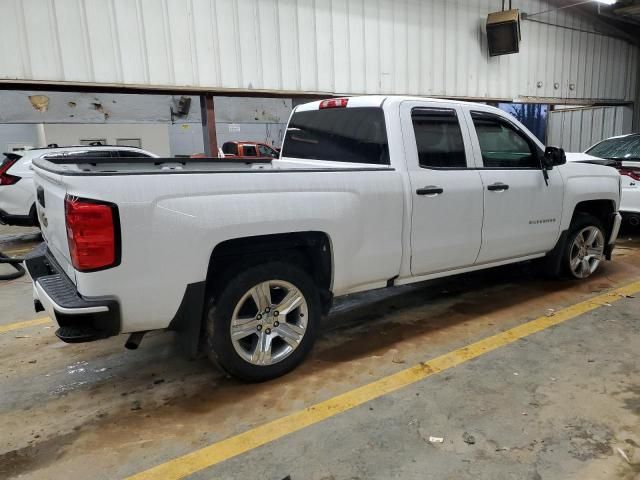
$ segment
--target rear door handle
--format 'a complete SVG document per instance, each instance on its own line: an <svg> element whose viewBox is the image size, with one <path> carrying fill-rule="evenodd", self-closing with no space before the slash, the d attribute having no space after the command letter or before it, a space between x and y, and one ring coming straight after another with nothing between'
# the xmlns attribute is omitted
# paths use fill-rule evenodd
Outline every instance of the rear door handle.
<svg viewBox="0 0 640 480"><path fill-rule="evenodd" d="M431 186L426 186L422 188L417 189L416 192L418 195L422 195L435 196L443 193L443 188L438 186L430 185Z"/></svg>
<svg viewBox="0 0 640 480"><path fill-rule="evenodd" d="M488 186L487 189L490 191L497 191L499 192L504 191L509 189L509 185L502 183L498 182Z"/></svg>

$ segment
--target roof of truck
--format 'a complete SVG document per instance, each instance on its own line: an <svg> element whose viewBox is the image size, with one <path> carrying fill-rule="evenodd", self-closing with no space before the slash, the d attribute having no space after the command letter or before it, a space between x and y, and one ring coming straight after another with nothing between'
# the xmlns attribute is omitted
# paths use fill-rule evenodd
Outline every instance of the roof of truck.
<svg viewBox="0 0 640 480"><path fill-rule="evenodd" d="M474 102L428 97L397 95L365 95L361 96L332 97L325 99L298 105L294 111L306 111L319 109L321 103L327 100L335 100L339 98L348 98L347 108L362 107L380 107L386 102L392 101L397 103L405 101L425 101L437 103L461 105L471 105L475 106L482 105L486 108L500 110L495 107L484 104L478 102Z"/></svg>

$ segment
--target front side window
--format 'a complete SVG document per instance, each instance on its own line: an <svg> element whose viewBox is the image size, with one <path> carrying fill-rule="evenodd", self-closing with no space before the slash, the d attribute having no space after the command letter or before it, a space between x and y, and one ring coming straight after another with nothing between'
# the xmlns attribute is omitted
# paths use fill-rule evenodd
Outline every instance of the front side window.
<svg viewBox="0 0 640 480"><path fill-rule="evenodd" d="M471 114L478 138L482 155L484 168L541 168L536 149L526 137L509 122L496 115L479 112L471 112Z"/></svg>
<svg viewBox="0 0 640 480"><path fill-rule="evenodd" d="M356 163L389 165L389 158L384 111L379 107L348 107L346 108L331 108L298 112L294 113L289 123L283 145L282 153L283 157Z"/></svg>
<svg viewBox="0 0 640 480"><path fill-rule="evenodd" d="M467 165L462 134L455 111L450 109L414 108L411 113L418 155L419 165L425 168L466 168Z"/></svg>

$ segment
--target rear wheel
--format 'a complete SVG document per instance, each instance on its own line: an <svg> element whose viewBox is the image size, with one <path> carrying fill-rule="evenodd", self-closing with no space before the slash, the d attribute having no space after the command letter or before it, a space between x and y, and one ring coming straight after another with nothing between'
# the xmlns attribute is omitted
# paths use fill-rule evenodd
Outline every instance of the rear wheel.
<svg viewBox="0 0 640 480"><path fill-rule="evenodd" d="M604 258L605 240L604 230L600 221L592 215L584 214L577 217L572 224L566 245L565 254L563 259L565 270L571 277L579 279L585 279L592 275L597 269Z"/></svg>
<svg viewBox="0 0 640 480"><path fill-rule="evenodd" d="M272 262L248 268L234 277L221 292L214 305L212 301L207 313L207 348L209 357L230 374L247 381L263 381L283 375L300 364L313 345L320 316L320 303L317 289L309 275L297 266L281 262Z"/></svg>

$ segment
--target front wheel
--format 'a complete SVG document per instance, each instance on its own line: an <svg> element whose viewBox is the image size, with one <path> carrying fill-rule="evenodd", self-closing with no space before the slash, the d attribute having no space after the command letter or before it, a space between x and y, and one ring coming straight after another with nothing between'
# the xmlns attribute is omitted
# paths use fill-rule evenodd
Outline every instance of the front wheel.
<svg viewBox="0 0 640 480"><path fill-rule="evenodd" d="M246 381L263 381L283 375L299 365L313 346L320 317L320 303L317 288L307 273L294 265L281 262L271 262L249 268L236 275L221 292L216 301L211 303L207 313L207 350L210 358L230 374Z"/></svg>
<svg viewBox="0 0 640 480"><path fill-rule="evenodd" d="M581 215L578 220L573 223L568 239L564 259L565 269L573 278L584 279L592 275L597 269L604 258L605 240L604 230L601 223L596 217L589 215Z"/></svg>

